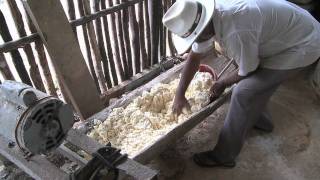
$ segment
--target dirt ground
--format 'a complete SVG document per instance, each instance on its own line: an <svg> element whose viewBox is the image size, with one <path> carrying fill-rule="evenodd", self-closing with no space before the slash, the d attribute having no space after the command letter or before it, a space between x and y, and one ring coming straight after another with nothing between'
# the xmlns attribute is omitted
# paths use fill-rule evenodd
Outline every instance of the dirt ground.
<svg viewBox="0 0 320 180"><path fill-rule="evenodd" d="M151 162L150 167L160 170L160 179L185 180L212 180L216 179L223 180L315 180L320 180L320 101L314 94L308 85L308 82L302 78L296 78L287 82L278 89L268 106L273 117L273 121L275 128L272 133L265 133L255 130L251 130L243 149L237 160L237 165L234 169L201 168L192 162L191 156L194 152L198 152L210 149L214 147L228 108L228 104L226 104L182 138L176 145Z"/></svg>

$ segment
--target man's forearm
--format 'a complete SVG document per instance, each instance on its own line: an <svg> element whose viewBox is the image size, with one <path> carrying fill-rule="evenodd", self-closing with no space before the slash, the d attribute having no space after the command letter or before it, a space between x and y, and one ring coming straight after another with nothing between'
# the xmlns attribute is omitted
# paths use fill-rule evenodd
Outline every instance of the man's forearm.
<svg viewBox="0 0 320 180"><path fill-rule="evenodd" d="M178 96L184 96L187 89L190 83L194 76L194 75L198 70L200 63L201 60L199 55L195 54L192 52L191 51L187 59L184 69L183 69L181 78L176 92Z"/></svg>
<svg viewBox="0 0 320 180"><path fill-rule="evenodd" d="M244 76L240 76L238 75L238 71L235 71L233 72L228 76L227 77L220 80L226 87L228 87L234 84L239 82L240 81L246 77Z"/></svg>

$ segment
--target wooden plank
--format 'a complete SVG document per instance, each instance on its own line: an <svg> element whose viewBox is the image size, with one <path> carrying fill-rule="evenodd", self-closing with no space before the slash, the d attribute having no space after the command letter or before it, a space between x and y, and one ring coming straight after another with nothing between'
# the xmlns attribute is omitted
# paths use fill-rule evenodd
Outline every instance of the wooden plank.
<svg viewBox="0 0 320 180"><path fill-rule="evenodd" d="M105 35L105 39L107 51L107 56L109 61L108 61L109 63L112 77L113 85L118 85L118 78L116 72L115 62L114 61L112 49L111 42L110 38L109 25L108 21L107 16L103 16L102 19L103 19L103 23L104 29L103 28ZM106 3L105 5L106 0L101 0L101 9L105 9L106 7Z"/></svg>
<svg viewBox="0 0 320 180"><path fill-rule="evenodd" d="M96 30L97 37L97 41L101 55L101 60L103 64L104 75L108 88L111 88L112 86L111 78L110 77L109 72L108 61L107 57L104 43L103 39L103 35L101 22L101 18L95 20ZM95 0L93 5L93 9L97 12L100 10L99 4L100 6L100 0Z"/></svg>
<svg viewBox="0 0 320 180"><path fill-rule="evenodd" d="M45 92L45 88L42 80L38 66L36 63L34 54L30 44L28 44L23 47L23 48L25 52L30 66L29 70L32 81L36 89L41 90L39 91ZM20 12L16 3L16 1L7 1L12 15L14 21L19 35L20 37L24 37L28 35L27 34L25 29L24 24L21 13Z"/></svg>
<svg viewBox="0 0 320 180"><path fill-rule="evenodd" d="M12 51L19 48L22 48L27 45L31 43L37 41L35 40L40 39L39 35L36 33L29 35L16 40L9 41L5 43L0 45L0 53L2 53Z"/></svg>
<svg viewBox="0 0 320 180"><path fill-rule="evenodd" d="M150 180L156 177L157 175L157 171L153 170L134 161L130 159L127 159L126 161L116 167L121 170L122 170L127 174L131 176L136 179L143 180ZM90 154L94 153L95 152L100 148L104 147L105 146L101 144L89 137L82 133L77 131L78 130L71 129L68 134L67 139L69 142L77 146L85 151Z"/></svg>
<svg viewBox="0 0 320 180"><path fill-rule="evenodd" d="M135 75L134 77L127 81L125 81L119 86L113 88L109 90L104 94L103 94L102 98L105 102L109 102L110 99L119 97L120 96L123 94L135 89L140 86L148 82L159 75L164 70L165 70L169 69L173 67L175 62L171 60L167 60L160 68L160 65L156 65L152 68L147 70L144 70L140 73Z"/></svg>
<svg viewBox="0 0 320 180"><path fill-rule="evenodd" d="M75 152L66 147L64 144L62 144L55 150L59 153L63 155L72 161L76 162L78 165L83 166L88 163L88 160L85 159L81 157Z"/></svg>
<svg viewBox="0 0 320 180"><path fill-rule="evenodd" d="M31 86L32 86L32 83L30 79L27 71L24 64L21 56L18 50L16 49L10 52L12 59L16 69L17 69L18 74L20 77L23 83L27 84ZM2 38L5 42L8 42L13 40L10 33L5 19L3 14L1 10L0 11L0 34Z"/></svg>
<svg viewBox="0 0 320 180"><path fill-rule="evenodd" d="M20 150L17 145L12 148L9 148L8 145L9 141L4 137L0 134L0 154L12 162L33 178L39 180L59 180L63 179L67 177L67 174L65 173L54 165L49 162L44 156L39 156L41 155L34 156L29 160L27 160L24 156L24 155Z"/></svg>
<svg viewBox="0 0 320 180"><path fill-rule="evenodd" d="M129 6L133 6L134 4L142 2L144 0L131 0L126 3L119 4L111 6L108 8L102 10L98 12L85 16L78 19L70 22L71 26L74 27L86 24L87 23L98 18L105 16L109 14L112 14L121 10L128 8Z"/></svg>
<svg viewBox="0 0 320 180"><path fill-rule="evenodd" d="M85 118L90 116L104 107L100 99L94 83L87 68L78 43L77 43L69 23L60 2L53 0L42 1L34 0L25 0L23 2L26 9L36 27L46 47L51 58L57 73L61 75L63 85L66 89L67 93L70 98L75 109ZM43 34L47 35L45 39Z"/></svg>
<svg viewBox="0 0 320 180"><path fill-rule="evenodd" d="M14 80L14 78L11 72L4 56L3 53L0 53L0 71L6 80Z"/></svg>
<svg viewBox="0 0 320 180"><path fill-rule="evenodd" d="M88 31L89 39L91 46L92 50L93 50L92 54L93 56L92 60L94 69L97 77L99 86L102 93L106 91L107 91L106 80L104 77L104 75L101 63L101 53L97 43L96 34L95 34L93 22L92 21L87 23L87 27ZM85 15L91 14L90 9L90 2L86 0L83 0L83 4Z"/></svg>

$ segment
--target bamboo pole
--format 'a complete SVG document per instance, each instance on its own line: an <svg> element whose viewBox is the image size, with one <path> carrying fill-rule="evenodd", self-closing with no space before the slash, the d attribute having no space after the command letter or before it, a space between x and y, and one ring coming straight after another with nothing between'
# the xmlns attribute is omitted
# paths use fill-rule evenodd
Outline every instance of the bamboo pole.
<svg viewBox="0 0 320 180"><path fill-rule="evenodd" d="M12 59L16 69L17 69L18 74L20 77L23 83L27 84L31 86L32 86L32 83L30 79L27 71L24 64L21 56L18 50L17 49L12 51L11 52ZM0 34L5 42L8 42L13 40L10 33L5 19L3 14L1 10L0 11Z"/></svg>
<svg viewBox="0 0 320 180"><path fill-rule="evenodd" d="M126 51L128 66L128 73L131 78L133 76L133 72L132 55L130 43L129 30L129 24L128 9L124 9L123 11L122 22L122 27L124 38ZM125 1L121 0L121 3L125 3L123 2Z"/></svg>
<svg viewBox="0 0 320 180"><path fill-rule="evenodd" d="M2 73L2 74L6 80L14 80L14 78L11 72L7 63L3 54L4 53L0 53L0 70Z"/></svg>
<svg viewBox="0 0 320 180"><path fill-rule="evenodd" d="M159 30L158 21L160 14L159 5L160 7L160 0L148 0L149 2L149 15L151 18L151 56L151 64L153 65L158 63L158 58L159 36Z"/></svg>
<svg viewBox="0 0 320 180"><path fill-rule="evenodd" d="M144 24L143 7L143 2L139 3L138 5L139 29L140 50L141 56L142 68L145 69L148 67L148 58L146 50L145 42L144 29Z"/></svg>
<svg viewBox="0 0 320 180"><path fill-rule="evenodd" d="M131 37L131 46L133 50L133 56L135 64L135 73L140 73L141 71L140 65L141 67L140 58L140 46L139 31L139 27L136 19L136 15L134 6L132 7L128 7L129 9L129 18Z"/></svg>
<svg viewBox="0 0 320 180"><path fill-rule="evenodd" d="M45 91L45 87L44 87L43 83L38 66L36 63L32 48L30 44L28 44L23 47L23 48L26 54L30 67L29 71L34 85L35 87L36 88L41 91ZM27 36L25 29L24 24L21 13L20 13L16 3L17 2L13 1L7 0L8 4L14 21L20 37L24 37Z"/></svg>
<svg viewBox="0 0 320 180"><path fill-rule="evenodd" d="M144 11L145 27L145 37L147 38L145 38L147 45L147 64L149 68L151 65L151 46L150 29L150 20L151 18L149 17L148 6L148 0L144 0Z"/></svg>
<svg viewBox="0 0 320 180"><path fill-rule="evenodd" d="M104 73L104 77L105 77L108 88L111 88L112 86L111 77L110 79L108 63L107 57L103 40L103 35L101 23L101 19L100 18L95 20L96 30L97 37L97 41L101 55L101 59L103 64ZM94 7L93 7L95 12L99 11L100 9L99 5L100 0L94 0L94 4L93 2Z"/></svg>
<svg viewBox="0 0 320 180"><path fill-rule="evenodd" d="M105 16L101 18L103 19L103 21L104 29L103 29L105 33L105 39L107 51L107 55L109 62L111 72L113 83L114 85L118 85L118 78L117 76L115 64L113 56L112 47L110 41L110 36L108 20L106 16ZM102 0L101 3L101 9L105 9L106 8L105 1L106 0Z"/></svg>
<svg viewBox="0 0 320 180"><path fill-rule="evenodd" d="M98 91L100 92L100 90L97 75L95 73L91 52L90 44L88 36L88 34L87 30L86 25L82 25L81 27L83 32L83 36L85 44L86 51L87 55L87 59L89 67L89 70L92 77L94 81ZM78 8L80 16L85 16L83 5L83 4L82 0L78 0Z"/></svg>
<svg viewBox="0 0 320 180"><path fill-rule="evenodd" d="M122 27L122 14L120 10L114 14L116 14L116 24L117 36L120 47L121 61L123 67L126 80L129 79L128 67L128 63L125 50L125 46L124 41ZM119 0L115 0L115 4L120 4L120 2Z"/></svg>
<svg viewBox="0 0 320 180"><path fill-rule="evenodd" d="M99 86L102 93L106 92L107 90L106 84L106 80L105 80L101 64L101 55L96 39L96 35L94 31L94 29L93 22L89 22L88 24L87 22L87 26L89 38L93 52L92 54L94 57L92 60L95 72L97 76ZM84 10L84 11L86 15L90 14L90 5L89 0L83 0Z"/></svg>
<svg viewBox="0 0 320 180"><path fill-rule="evenodd" d="M52 75L49 68L48 61L46 56L44 47L42 42L40 38L38 38L35 42L35 49L37 53L38 57L38 62L40 66L44 76L43 79L46 90L48 94L55 96L57 96L57 94L55 86L53 80ZM29 16L27 14L27 21L29 28L32 33L37 33L37 31L32 22Z"/></svg>
<svg viewBox="0 0 320 180"><path fill-rule="evenodd" d="M122 65L121 66L121 61L119 52L120 52L118 43L117 38L116 30L115 15L113 14L112 13L109 17L109 21L111 24L111 28L109 30L111 31L112 39L111 39L114 55L115 62L120 78L121 81L124 81L125 79L124 71ZM108 3L109 7L113 5L113 4L112 0L106 0L104 1L108 1Z"/></svg>

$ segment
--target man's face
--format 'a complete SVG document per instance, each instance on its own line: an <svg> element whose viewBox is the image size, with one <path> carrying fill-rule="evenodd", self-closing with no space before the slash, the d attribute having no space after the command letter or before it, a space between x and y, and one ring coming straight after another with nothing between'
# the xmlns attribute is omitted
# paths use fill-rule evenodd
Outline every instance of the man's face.
<svg viewBox="0 0 320 180"><path fill-rule="evenodd" d="M215 33L212 22L210 22L202 32L198 38L197 38L196 42L199 43L206 41L213 37L215 34Z"/></svg>

